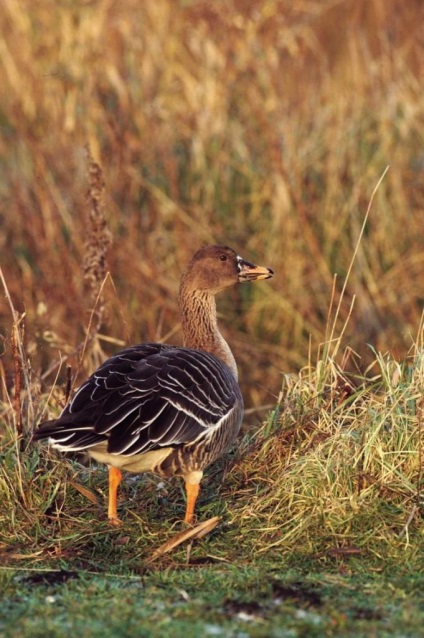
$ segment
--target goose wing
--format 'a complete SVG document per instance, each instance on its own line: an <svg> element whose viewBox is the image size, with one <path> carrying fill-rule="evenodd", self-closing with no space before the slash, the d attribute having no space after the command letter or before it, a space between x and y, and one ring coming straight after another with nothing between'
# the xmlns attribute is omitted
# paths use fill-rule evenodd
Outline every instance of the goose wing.
<svg viewBox="0 0 424 638"><path fill-rule="evenodd" d="M125 349L106 361L79 389L71 402L57 420L46 422L36 431L35 438L50 438L53 445L63 450L80 450L89 448L104 440L108 440L108 452L131 456L161 447L176 446L194 442L213 433L233 413L238 425L242 419L243 402L237 382L228 367L213 355L205 352L160 344L149 343Z"/></svg>

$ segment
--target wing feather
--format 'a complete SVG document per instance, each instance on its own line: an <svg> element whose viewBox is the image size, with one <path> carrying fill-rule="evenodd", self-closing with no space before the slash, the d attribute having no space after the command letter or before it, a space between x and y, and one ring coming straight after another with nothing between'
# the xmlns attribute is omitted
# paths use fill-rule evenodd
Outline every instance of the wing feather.
<svg viewBox="0 0 424 638"><path fill-rule="evenodd" d="M88 448L101 441L108 440L108 452L115 454L134 455L161 447L178 446L209 436L237 406L241 416L243 403L238 385L230 370L216 357L206 352L159 344L144 344L126 349L106 361L79 389L71 402L56 421L43 424L36 433L36 438L49 437L60 449L74 450Z"/></svg>

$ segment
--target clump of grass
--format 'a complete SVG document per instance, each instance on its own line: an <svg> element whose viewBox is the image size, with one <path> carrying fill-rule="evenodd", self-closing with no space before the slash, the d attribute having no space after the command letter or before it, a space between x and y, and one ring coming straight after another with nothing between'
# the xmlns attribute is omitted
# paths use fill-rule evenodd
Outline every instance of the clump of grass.
<svg viewBox="0 0 424 638"><path fill-rule="evenodd" d="M223 489L224 498L234 499L235 508L229 507L233 523L244 537L254 538L259 555L276 549L283 554L297 552L309 555L352 551L381 558L390 555L400 557L407 549L413 554L422 554L422 519L424 512L422 487L424 436L422 416L422 394L424 367L424 352L418 348L402 365L388 355L377 354L367 376L347 374L331 359L303 369L297 374L286 378L279 405L249 445L230 477L229 490Z"/></svg>

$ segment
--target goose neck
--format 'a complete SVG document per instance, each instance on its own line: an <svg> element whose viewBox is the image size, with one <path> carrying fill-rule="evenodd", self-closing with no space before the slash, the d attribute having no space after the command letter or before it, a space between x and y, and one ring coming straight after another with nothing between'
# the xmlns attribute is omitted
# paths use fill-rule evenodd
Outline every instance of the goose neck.
<svg viewBox="0 0 424 638"><path fill-rule="evenodd" d="M207 291L187 291L182 287L179 300L185 347L202 350L210 353L221 359L230 369L237 380L237 369L234 357L228 345L219 330L217 319L215 296Z"/></svg>

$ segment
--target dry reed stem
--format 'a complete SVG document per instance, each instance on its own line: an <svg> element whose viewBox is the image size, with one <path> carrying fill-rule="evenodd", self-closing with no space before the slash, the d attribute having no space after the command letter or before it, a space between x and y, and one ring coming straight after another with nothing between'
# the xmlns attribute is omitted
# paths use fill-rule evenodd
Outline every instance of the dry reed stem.
<svg viewBox="0 0 424 638"><path fill-rule="evenodd" d="M335 341L335 346L331 356L333 358L336 356L338 348L340 344L340 339L345 330L353 308L354 299L353 299L348 313L348 317L342 330L340 337L336 339L334 336L337 322L349 279L364 233L369 217L374 199L375 196L389 169L389 166L387 166L380 177L372 192L368 205L352 255L343 284L338 303L336 308L332 326L330 332L329 339L329 343Z"/></svg>
<svg viewBox="0 0 424 638"><path fill-rule="evenodd" d="M84 255L82 264L83 276L89 287L91 300L95 303L98 317L96 327L96 333L103 320L105 311L104 300L100 292L108 273L107 262L107 255L112 239L105 216L104 195L105 183L102 170L99 164L95 162L88 147L86 149L88 165L88 179L89 185L86 198L88 211L88 235L84 247Z"/></svg>
<svg viewBox="0 0 424 638"><path fill-rule="evenodd" d="M65 398L66 405L69 401L71 397L72 387L72 367L68 364L66 367L66 377Z"/></svg>
<svg viewBox="0 0 424 638"><path fill-rule="evenodd" d="M105 302L103 294L105 285L110 277L107 267L107 258L108 250L112 240L112 236L108 228L107 221L105 216L104 195L105 183L102 170L99 164L95 162L88 146L86 150L88 166L88 179L89 185L86 198L88 213L88 235L84 247L84 255L82 263L83 276L88 285L92 306L83 344L78 348L79 352L78 366L73 379L77 377L89 343L93 344L97 337L102 324L107 318ZM70 395L71 386L67 388L66 396Z"/></svg>
<svg viewBox="0 0 424 638"><path fill-rule="evenodd" d="M94 301L92 310L91 310L84 341L79 348L79 364L81 364L85 356L88 344L96 338L98 333L98 320L99 316L102 312L103 303L102 301L104 288L111 275L107 273L97 292L97 296ZM100 307L100 311L97 312L97 307Z"/></svg>
<svg viewBox="0 0 424 638"><path fill-rule="evenodd" d="M15 417L16 438L20 440L19 445L22 450L24 443L23 438L24 430L22 416L22 378L24 375L25 385L25 389L28 396L28 401L31 405L31 391L28 366L24 362L26 361L25 357L23 339L23 329L22 324L25 314L21 315L15 310L3 272L0 266L0 277L5 295L9 305L12 316L12 335L11 339L12 353L12 358L14 370L14 397L13 401Z"/></svg>
<svg viewBox="0 0 424 638"><path fill-rule="evenodd" d="M22 380L22 367L19 352L19 344L21 340L22 334L19 327L19 324L23 317L18 321L14 320L12 328L12 355L14 366L14 397L13 401L14 405L16 433L18 438L21 438L23 434L22 413L21 404Z"/></svg>

